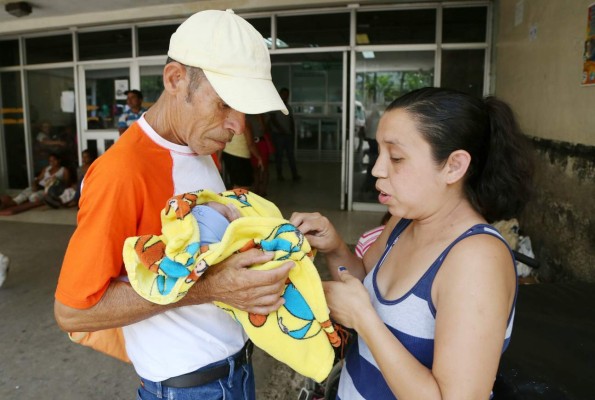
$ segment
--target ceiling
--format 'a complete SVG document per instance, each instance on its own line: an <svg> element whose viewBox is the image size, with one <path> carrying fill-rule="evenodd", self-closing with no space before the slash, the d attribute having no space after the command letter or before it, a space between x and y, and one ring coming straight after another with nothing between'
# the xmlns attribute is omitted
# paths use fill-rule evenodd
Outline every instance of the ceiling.
<svg viewBox="0 0 595 400"><path fill-rule="evenodd" d="M5 22L11 22L17 20L25 21L38 18L66 16L67 15L101 12L108 10L122 10L132 8L138 8L157 5L164 5L171 4L173 1L163 0L80 0L76 1L70 0L40 0L28 1L32 8L32 13L27 16L18 18L9 14L4 10L7 3L17 2L17 0L0 0L0 23ZM175 0L175 3L197 3L197 0Z"/></svg>
<svg viewBox="0 0 595 400"><path fill-rule="evenodd" d="M200 10L233 8L242 12L304 8L331 7L341 6L351 8L349 4L387 4L387 0L32 0L27 2L32 6L32 12L29 16L16 17L5 11L5 4L17 2L19 0L0 0L0 35L23 32L44 31L78 26L78 27L110 23L116 24L134 21L143 21L184 18ZM391 0L391 4L400 3L407 3L425 2L429 0ZM474 1L472 0L457 0L460 1ZM440 0L446 2L453 0Z"/></svg>

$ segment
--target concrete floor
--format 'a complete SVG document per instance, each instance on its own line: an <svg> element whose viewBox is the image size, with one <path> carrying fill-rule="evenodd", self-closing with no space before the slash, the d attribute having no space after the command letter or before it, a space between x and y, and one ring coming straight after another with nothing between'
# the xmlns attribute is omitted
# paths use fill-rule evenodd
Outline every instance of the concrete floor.
<svg viewBox="0 0 595 400"><path fill-rule="evenodd" d="M0 333L0 399L133 399L138 380L131 366L82 346L71 343L65 334L57 328L53 315L53 296L64 252L76 223L76 210L54 210L44 206L18 215L0 218L0 251L11 259L10 274L0 292L0 314L3 318ZM348 212L339 210L339 182L340 170L336 164L300 164L300 173L304 179L298 184L287 182L274 182L274 172L268 198L276 203L287 218L294 211L320 211L333 221L348 243L354 244L361 232L377 225L382 212ZM254 357L257 387L257 399L295 399L303 378L259 350Z"/></svg>

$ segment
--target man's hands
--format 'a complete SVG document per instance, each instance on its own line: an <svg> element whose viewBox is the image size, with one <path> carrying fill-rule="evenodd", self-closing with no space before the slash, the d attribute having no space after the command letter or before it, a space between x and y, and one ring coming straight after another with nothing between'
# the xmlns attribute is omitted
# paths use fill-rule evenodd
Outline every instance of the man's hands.
<svg viewBox="0 0 595 400"><path fill-rule="evenodd" d="M212 301L219 301L248 312L266 315L276 310L284 304L284 300L281 296L290 270L295 264L291 261L283 264L277 268L265 271L250 269L251 266L265 263L273 259L273 253L266 252L256 249L252 249L242 253L235 254L218 264L210 266L189 292L186 297L190 302L193 296L204 299L205 294Z"/></svg>

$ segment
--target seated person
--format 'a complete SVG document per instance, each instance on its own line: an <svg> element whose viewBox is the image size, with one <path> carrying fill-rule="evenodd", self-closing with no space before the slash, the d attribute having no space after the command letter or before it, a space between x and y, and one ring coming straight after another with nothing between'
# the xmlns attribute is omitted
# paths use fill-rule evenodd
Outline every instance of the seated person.
<svg viewBox="0 0 595 400"><path fill-rule="evenodd" d="M34 180L32 185L24 190L16 196L12 198L5 195L0 198L0 209L19 205L28 201L33 203L41 201L48 190L54 185L59 184L65 187L69 186L70 182L70 172L61 163L61 157L56 154L50 154L48 158L49 166L45 167Z"/></svg>
<svg viewBox="0 0 595 400"><path fill-rule="evenodd" d="M50 154L57 154L61 156L66 154L68 149L67 143L64 137L55 130L49 122L45 121L40 124L38 133L35 136L34 146L35 154L35 170L40 170L48 165L47 158Z"/></svg>
<svg viewBox="0 0 595 400"><path fill-rule="evenodd" d="M97 157L94 151L87 149L82 151L81 156L82 164L77 169L77 182L66 189L64 191L59 197L59 203L55 202L60 206L71 207L77 206L79 201L84 177L88 169Z"/></svg>

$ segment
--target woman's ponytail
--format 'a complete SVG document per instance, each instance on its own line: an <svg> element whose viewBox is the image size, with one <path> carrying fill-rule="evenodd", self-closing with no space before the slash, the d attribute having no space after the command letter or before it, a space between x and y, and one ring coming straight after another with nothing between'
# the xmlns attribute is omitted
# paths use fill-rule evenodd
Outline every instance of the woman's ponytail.
<svg viewBox="0 0 595 400"><path fill-rule="evenodd" d="M511 109L507 104L492 96L484 98L484 102L489 121L489 133L487 153L481 174L478 178L475 193L481 212L488 221L517 217L522 210L532 194L533 160L526 137L522 134Z"/></svg>

